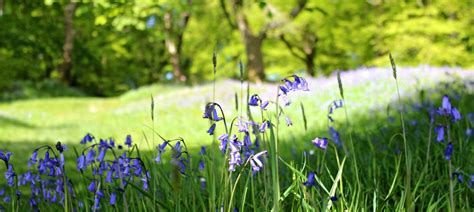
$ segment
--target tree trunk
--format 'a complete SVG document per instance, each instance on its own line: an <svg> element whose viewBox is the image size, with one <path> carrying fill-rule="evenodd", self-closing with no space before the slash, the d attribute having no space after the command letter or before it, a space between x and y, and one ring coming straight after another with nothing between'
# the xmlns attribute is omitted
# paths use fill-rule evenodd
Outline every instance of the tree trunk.
<svg viewBox="0 0 474 212"><path fill-rule="evenodd" d="M314 68L315 70L314 55L312 54L310 55L304 55L306 56L305 58L305 62L307 73L311 76L315 76L315 72Z"/></svg>
<svg viewBox="0 0 474 212"><path fill-rule="evenodd" d="M63 63L60 69L60 74L61 78L66 85L71 85L73 81L71 72L73 64L72 63L72 58L74 35L73 22L74 12L76 8L76 3L70 1L66 6L64 10L64 16L65 38L63 48Z"/></svg>
<svg viewBox="0 0 474 212"><path fill-rule="evenodd" d="M303 51L305 56L305 61L306 69L307 73L311 76L315 76L315 65L314 60L316 56L316 44L317 40L315 39L311 39L311 42L309 42L303 47Z"/></svg>
<svg viewBox="0 0 474 212"><path fill-rule="evenodd" d="M173 68L173 73L175 80L183 82L187 80L187 78L184 74L181 68L181 48L182 46L184 29L187 25L191 13L185 12L182 15L182 19L179 27L178 32L173 32L173 22L171 13L167 12L164 16L165 34L165 42L166 48L170 56L170 62ZM190 4L190 1L187 2Z"/></svg>
<svg viewBox="0 0 474 212"><path fill-rule="evenodd" d="M248 79L251 81L255 81L260 82L265 79L265 78L262 49L262 43L263 39L253 36L249 36L244 38L247 59L247 63Z"/></svg>

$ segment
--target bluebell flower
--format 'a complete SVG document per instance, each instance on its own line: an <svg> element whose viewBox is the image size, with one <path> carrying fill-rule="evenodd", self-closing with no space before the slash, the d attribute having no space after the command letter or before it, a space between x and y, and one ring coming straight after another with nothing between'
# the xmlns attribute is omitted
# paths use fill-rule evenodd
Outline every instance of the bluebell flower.
<svg viewBox="0 0 474 212"><path fill-rule="evenodd" d="M266 101L262 101L261 106L260 104L261 109L265 110L268 105L269 105L269 101L265 100Z"/></svg>
<svg viewBox="0 0 474 212"><path fill-rule="evenodd" d="M98 162L102 162L104 160L106 153L107 148L102 148L104 149L101 149L97 158L97 160Z"/></svg>
<svg viewBox="0 0 474 212"><path fill-rule="evenodd" d="M5 163L9 163L10 158L12 154L11 152L2 153L4 152L0 150L0 159L4 161Z"/></svg>
<svg viewBox="0 0 474 212"><path fill-rule="evenodd" d="M85 169L87 165L86 164L86 159L84 155L82 155L78 157L77 162L77 169L79 170L83 170Z"/></svg>
<svg viewBox="0 0 474 212"><path fill-rule="evenodd" d="M164 141L161 145L158 145L158 153L156 159L155 157L155 162L158 163L162 162L161 161L161 154L165 152L166 148L167 144L168 146L168 141Z"/></svg>
<svg viewBox="0 0 474 212"><path fill-rule="evenodd" d="M317 137L311 142L315 145L315 146L324 150L327 148L328 143L328 139L324 137L321 138Z"/></svg>
<svg viewBox="0 0 474 212"><path fill-rule="evenodd" d="M214 122L208 130L207 133L209 133L209 135L213 135L214 133L215 127L216 129L216 125Z"/></svg>
<svg viewBox="0 0 474 212"><path fill-rule="evenodd" d="M451 160L451 156L453 151L453 148L452 143L449 143L446 148L445 153L445 159L447 160Z"/></svg>
<svg viewBox="0 0 474 212"><path fill-rule="evenodd" d="M228 134L222 134L222 135L218 137L218 139L220 142L219 148L222 152L223 153L225 154L227 148L228 140Z"/></svg>
<svg viewBox="0 0 474 212"><path fill-rule="evenodd" d="M9 196L5 196L3 199L3 200L5 203L9 203L11 201L11 197Z"/></svg>
<svg viewBox="0 0 474 212"><path fill-rule="evenodd" d="M203 118L206 118L215 121L219 121L223 119L222 117L219 117L217 111L215 107L216 107L215 103L208 103L205 108L204 115L203 113Z"/></svg>
<svg viewBox="0 0 474 212"><path fill-rule="evenodd" d="M457 121L461 120L461 115L459 111L458 112L457 108L453 107L451 111L452 116L453 118L453 122L457 122Z"/></svg>
<svg viewBox="0 0 474 212"><path fill-rule="evenodd" d="M261 148L260 147L260 144L258 136L255 137L255 142L254 142L256 150L257 149Z"/></svg>
<svg viewBox="0 0 474 212"><path fill-rule="evenodd" d="M315 178L315 173L313 172L309 172L308 174L307 181L306 181L302 184L307 187L311 187L316 185Z"/></svg>
<svg viewBox="0 0 474 212"><path fill-rule="evenodd" d="M86 159L86 164L89 164L87 165L92 164L95 160L96 152L92 147L92 150L91 148L87 154Z"/></svg>
<svg viewBox="0 0 474 212"><path fill-rule="evenodd" d="M91 192L95 192L96 183L95 180L92 180L88 187L88 191Z"/></svg>
<svg viewBox="0 0 474 212"><path fill-rule="evenodd" d="M291 120L287 115L285 118L285 119L287 126L292 126L293 124Z"/></svg>
<svg viewBox="0 0 474 212"><path fill-rule="evenodd" d="M91 134L87 133L83 138L80 143L82 144L86 144L88 142L92 142L92 141L94 138Z"/></svg>
<svg viewBox="0 0 474 212"><path fill-rule="evenodd" d="M241 118L240 117L237 123L238 128L238 132L247 132L249 131L248 127L248 123Z"/></svg>
<svg viewBox="0 0 474 212"><path fill-rule="evenodd" d="M439 126L435 127L435 131L437 134L436 142L437 140L437 142L441 142L444 141L444 126Z"/></svg>
<svg viewBox="0 0 474 212"><path fill-rule="evenodd" d="M243 143L244 146L248 148L252 145L249 133L247 131L244 136Z"/></svg>
<svg viewBox="0 0 474 212"><path fill-rule="evenodd" d="M337 196L335 195L333 196L332 197L331 195L330 200L334 202L338 200Z"/></svg>
<svg viewBox="0 0 474 212"><path fill-rule="evenodd" d="M262 134L263 133L265 132L267 127L270 127L270 123L269 121L265 121L260 125L259 130Z"/></svg>
<svg viewBox="0 0 474 212"><path fill-rule="evenodd" d="M206 147L205 146L201 146L201 151L200 149L199 155L205 155L206 153Z"/></svg>
<svg viewBox="0 0 474 212"><path fill-rule="evenodd" d="M105 180L106 183L112 183L113 170L112 169L108 171L107 172Z"/></svg>
<svg viewBox="0 0 474 212"><path fill-rule="evenodd" d="M205 166L205 164L204 160L200 160L198 167L198 168L200 171L204 170Z"/></svg>
<svg viewBox="0 0 474 212"><path fill-rule="evenodd" d="M334 140L337 145L341 145L342 143L341 139L340 141L340 136L338 132L331 126L329 127L330 131L330 134L333 140Z"/></svg>
<svg viewBox="0 0 474 212"><path fill-rule="evenodd" d="M280 89L283 93L284 94L286 95L289 91L290 90L286 87L282 85L279 86Z"/></svg>
<svg viewBox="0 0 474 212"><path fill-rule="evenodd" d="M125 144L126 145L129 147L133 146L132 145L132 139L131 135L127 135L126 137Z"/></svg>
<svg viewBox="0 0 474 212"><path fill-rule="evenodd" d="M254 172L258 172L263 166L263 164L259 157L268 153L267 152L266 150L261 152L260 152L256 154L255 155L250 157L250 163L252 167L252 171Z"/></svg>
<svg viewBox="0 0 474 212"><path fill-rule="evenodd" d="M240 141L238 141L236 136L234 134L229 145L230 147L230 153L229 166L228 170L232 172L235 171L235 167L241 165L242 161L240 153L241 147L242 145Z"/></svg>
<svg viewBox="0 0 474 212"><path fill-rule="evenodd" d="M303 78L296 75L293 75L293 76L295 80L295 83L294 81L293 85L295 88L296 89L304 91L309 91L308 85L307 81Z"/></svg>
<svg viewBox="0 0 474 212"><path fill-rule="evenodd" d="M112 205L112 206L116 204L116 193L114 192L113 191L110 195L110 205Z"/></svg>
<svg viewBox="0 0 474 212"><path fill-rule="evenodd" d="M468 128L468 130L467 128L465 132L466 136L470 137L472 134L472 129Z"/></svg>
<svg viewBox="0 0 474 212"><path fill-rule="evenodd" d="M202 189L204 190L206 187L206 179L204 177L200 177L199 179L201 188Z"/></svg>
<svg viewBox="0 0 474 212"><path fill-rule="evenodd" d="M28 163L29 168L31 165L36 164L37 160L38 151L36 149L31 156Z"/></svg>
<svg viewBox="0 0 474 212"><path fill-rule="evenodd" d="M343 100L336 100L333 102L335 109L342 108L343 106Z"/></svg>
<svg viewBox="0 0 474 212"><path fill-rule="evenodd" d="M258 104L260 100L259 96L256 94L255 94L251 96L248 104L250 106L258 106Z"/></svg>
<svg viewBox="0 0 474 212"><path fill-rule="evenodd" d="M0 196L3 196L5 193L5 189L4 188L0 188Z"/></svg>
<svg viewBox="0 0 474 212"><path fill-rule="evenodd" d="M36 202L35 198L31 197L29 201L30 206L34 208L37 206L37 200Z"/></svg>
<svg viewBox="0 0 474 212"><path fill-rule="evenodd" d="M16 174L13 169L13 166L10 164L8 164L8 168L6 172L5 173L5 178L7 181L8 186L12 187L13 185L14 187L14 178L16 175Z"/></svg>

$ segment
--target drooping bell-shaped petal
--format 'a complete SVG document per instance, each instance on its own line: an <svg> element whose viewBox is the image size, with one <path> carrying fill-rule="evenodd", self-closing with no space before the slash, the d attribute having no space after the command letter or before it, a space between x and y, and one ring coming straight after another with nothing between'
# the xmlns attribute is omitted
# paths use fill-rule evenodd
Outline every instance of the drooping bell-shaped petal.
<svg viewBox="0 0 474 212"><path fill-rule="evenodd" d="M453 122L457 122L458 121L462 119L460 118L462 118L460 113L457 108L453 107L451 111L452 117Z"/></svg>
<svg viewBox="0 0 474 212"><path fill-rule="evenodd" d="M257 94L255 94L251 96L248 104L250 106L258 106L259 100L260 100Z"/></svg>
<svg viewBox="0 0 474 212"><path fill-rule="evenodd" d="M328 143L328 139L324 137L321 138L317 137L311 142L315 145L315 146L324 150L327 148Z"/></svg>
<svg viewBox="0 0 474 212"><path fill-rule="evenodd" d="M313 172L309 172L307 178L307 180L302 184L307 187L311 187L316 185L315 178L315 173Z"/></svg>
<svg viewBox="0 0 474 212"><path fill-rule="evenodd" d="M216 127L216 123L213 123L210 128L209 128L207 132L209 135L213 135Z"/></svg>
<svg viewBox="0 0 474 212"><path fill-rule="evenodd" d="M285 119L287 126L292 126L293 124L291 120L287 115L285 118Z"/></svg>
<svg viewBox="0 0 474 212"><path fill-rule="evenodd" d="M227 148L228 140L228 134L222 134L222 135L218 137L218 139L220 142L219 148L221 151L221 152L225 154Z"/></svg>
<svg viewBox="0 0 474 212"><path fill-rule="evenodd" d="M91 134L87 133L80 142L80 144L86 144L87 142L91 142L94 138Z"/></svg>
<svg viewBox="0 0 474 212"><path fill-rule="evenodd" d="M437 134L436 142L437 140L437 142L441 142L444 141L444 127L442 126L438 126L436 128L435 126L435 131Z"/></svg>
<svg viewBox="0 0 474 212"><path fill-rule="evenodd" d="M110 195L110 203L109 201L110 205L115 205L116 203L116 193L114 192L113 191Z"/></svg>
<svg viewBox="0 0 474 212"><path fill-rule="evenodd" d="M265 100L266 101L262 101L261 106L260 104L261 109L265 110L268 105L269 105L269 101Z"/></svg>
<svg viewBox="0 0 474 212"><path fill-rule="evenodd" d="M447 160L451 160L451 156L453 151L453 147L452 143L449 143L446 148L445 153L445 159Z"/></svg>
<svg viewBox="0 0 474 212"><path fill-rule="evenodd" d="M132 145L132 139L131 135L127 135L126 137L125 144L126 145L129 147L133 146Z"/></svg>

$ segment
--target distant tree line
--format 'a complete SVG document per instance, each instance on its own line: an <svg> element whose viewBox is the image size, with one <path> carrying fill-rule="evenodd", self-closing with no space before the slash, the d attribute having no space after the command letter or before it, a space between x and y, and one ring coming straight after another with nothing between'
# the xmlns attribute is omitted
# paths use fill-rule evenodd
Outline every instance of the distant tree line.
<svg viewBox="0 0 474 212"><path fill-rule="evenodd" d="M299 0L211 0L109 1L105 0L85 1L57 1L0 0L0 88L4 93L13 90L20 81L39 82L47 80L59 81L68 86L78 88L91 95L110 96L147 84L174 81L194 84L212 78L212 53L217 52L218 76L238 77L237 65L240 59L244 62L246 78L252 81L273 80L295 72L305 72L310 75L328 74L337 69L349 69L364 66L387 66L386 56L390 51L401 65L428 64L438 66L450 66L473 67L474 29L474 6L472 1L426 0L409 1L355 0L323 0L319 1Z"/></svg>

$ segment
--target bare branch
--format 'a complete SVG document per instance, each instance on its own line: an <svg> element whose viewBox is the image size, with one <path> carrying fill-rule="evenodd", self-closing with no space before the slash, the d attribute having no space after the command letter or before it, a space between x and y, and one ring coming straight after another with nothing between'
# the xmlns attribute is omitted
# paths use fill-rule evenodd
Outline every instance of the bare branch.
<svg viewBox="0 0 474 212"><path fill-rule="evenodd" d="M293 49L295 48L301 51L303 51L303 50L297 47L296 47L289 42L285 37L284 35L280 35L279 37L280 39L285 45L289 50L292 55L299 59L303 61L305 61L305 57L300 55L301 54L299 54Z"/></svg>

